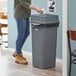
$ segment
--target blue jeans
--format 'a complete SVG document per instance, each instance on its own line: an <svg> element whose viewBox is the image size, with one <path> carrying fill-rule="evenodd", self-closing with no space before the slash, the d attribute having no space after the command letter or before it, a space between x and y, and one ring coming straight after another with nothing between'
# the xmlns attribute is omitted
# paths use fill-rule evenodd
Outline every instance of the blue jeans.
<svg viewBox="0 0 76 76"><path fill-rule="evenodd" d="M29 29L29 24L30 26L29 22L29 18L17 18L16 20L17 24L18 36L17 35L16 46L16 52L17 54L21 53L22 47L28 36L30 32Z"/></svg>

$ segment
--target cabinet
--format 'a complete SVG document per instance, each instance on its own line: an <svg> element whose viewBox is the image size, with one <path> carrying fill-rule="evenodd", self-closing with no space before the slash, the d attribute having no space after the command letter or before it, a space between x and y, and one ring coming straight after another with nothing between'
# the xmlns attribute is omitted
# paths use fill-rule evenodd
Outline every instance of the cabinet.
<svg viewBox="0 0 76 76"><path fill-rule="evenodd" d="M6 47L7 49L8 45L8 26L7 15L3 15L5 14L2 12L0 14L0 46L2 47Z"/></svg>

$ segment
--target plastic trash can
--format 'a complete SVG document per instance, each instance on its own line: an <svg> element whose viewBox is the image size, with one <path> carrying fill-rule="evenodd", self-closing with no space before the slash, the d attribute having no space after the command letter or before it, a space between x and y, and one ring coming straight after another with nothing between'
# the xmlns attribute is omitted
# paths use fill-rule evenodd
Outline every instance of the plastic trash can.
<svg viewBox="0 0 76 76"><path fill-rule="evenodd" d="M45 68L51 68L55 67L56 59L56 51L57 37L57 27L59 26L59 22L58 15L43 14L34 14L36 15L32 15L31 18L32 32L32 55L33 59L32 57L33 61L33 65L34 67Z"/></svg>

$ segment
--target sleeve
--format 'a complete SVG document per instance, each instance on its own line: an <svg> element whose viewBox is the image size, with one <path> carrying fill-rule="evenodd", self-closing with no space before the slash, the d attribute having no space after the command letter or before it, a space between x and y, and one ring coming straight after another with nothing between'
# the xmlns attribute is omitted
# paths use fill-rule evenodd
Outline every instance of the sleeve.
<svg viewBox="0 0 76 76"><path fill-rule="evenodd" d="M25 0L19 0L20 4L24 7L27 8L29 8L30 3L29 3Z"/></svg>

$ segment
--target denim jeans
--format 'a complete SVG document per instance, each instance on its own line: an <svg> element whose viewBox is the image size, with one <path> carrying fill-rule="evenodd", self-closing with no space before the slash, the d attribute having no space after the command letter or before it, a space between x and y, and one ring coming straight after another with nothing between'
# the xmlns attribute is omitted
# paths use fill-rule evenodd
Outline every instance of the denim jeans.
<svg viewBox="0 0 76 76"><path fill-rule="evenodd" d="M16 46L16 52L17 54L21 53L22 47L26 40L30 32L29 29L29 24L30 26L29 22L29 18L17 18L16 20L17 24L18 36L17 35Z"/></svg>

